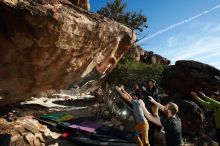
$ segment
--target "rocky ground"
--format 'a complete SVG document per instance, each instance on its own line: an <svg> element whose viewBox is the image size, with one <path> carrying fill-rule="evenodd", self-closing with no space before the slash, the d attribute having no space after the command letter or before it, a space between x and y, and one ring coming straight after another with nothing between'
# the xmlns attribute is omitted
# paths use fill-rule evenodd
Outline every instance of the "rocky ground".
<svg viewBox="0 0 220 146"><path fill-rule="evenodd" d="M1 128L0 134L12 134L12 140L11 140L14 145L21 146L45 146L43 145L50 146L56 146L60 145L65 146L75 146L77 145L62 138L62 133L56 130L50 128L38 122L35 118L46 113L53 112L59 112L74 115L74 117L91 117L92 114L97 116L93 117L97 119L101 124L111 126L117 127L124 130L124 127L133 127L133 122L123 122L130 126L123 125L121 120L120 122L116 117L110 117L110 119L103 119L99 108L104 105L101 105L95 102L94 96L84 94L79 96L71 96L71 92L70 94L68 90L66 94L54 94L50 97L32 98L28 101L19 104L4 108L0 119L0 130ZM101 112L104 114L109 115L105 112ZM100 114L96 114L98 111Z"/></svg>

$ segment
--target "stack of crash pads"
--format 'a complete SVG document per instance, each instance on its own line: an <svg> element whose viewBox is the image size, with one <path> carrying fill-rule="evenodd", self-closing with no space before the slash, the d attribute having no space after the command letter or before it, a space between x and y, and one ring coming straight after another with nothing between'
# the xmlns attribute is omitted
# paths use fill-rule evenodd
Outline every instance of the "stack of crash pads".
<svg viewBox="0 0 220 146"><path fill-rule="evenodd" d="M94 132L88 133L87 134L80 132L66 133L65 132L63 136L73 143L79 144L81 146L81 145L90 146L104 146L108 145L113 146L136 146L136 145L132 140L131 135L129 135L129 133L122 131L116 128L104 126L97 128Z"/></svg>
<svg viewBox="0 0 220 146"><path fill-rule="evenodd" d="M50 114L44 115L38 118L39 121L48 125L55 127L61 131L64 132L63 137L73 143L79 144L81 146L81 145L92 146L102 146L106 145L117 146L133 146L137 145L132 141L131 135L128 133L119 129L111 127L101 125L93 118L75 118L72 116L67 114L59 113L54 113Z"/></svg>
<svg viewBox="0 0 220 146"><path fill-rule="evenodd" d="M128 139L124 138L124 139L109 135L107 133L103 134L85 134L78 133L74 134L73 133L69 134L70 133L65 133L65 137L70 141L73 143L78 144L81 146L136 146L136 144L130 139Z"/></svg>

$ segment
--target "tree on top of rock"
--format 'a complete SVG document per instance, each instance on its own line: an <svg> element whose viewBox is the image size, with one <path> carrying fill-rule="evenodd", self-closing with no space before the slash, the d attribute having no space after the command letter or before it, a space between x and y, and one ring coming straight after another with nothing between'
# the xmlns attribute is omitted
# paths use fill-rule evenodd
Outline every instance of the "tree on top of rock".
<svg viewBox="0 0 220 146"><path fill-rule="evenodd" d="M138 12L125 12L127 5L126 3L122 2L122 0L114 0L113 2L109 3L107 2L106 6L101 8L101 9L97 11L98 14L103 15L107 17L111 18L119 22L124 24L133 30L141 32L145 29L143 28L147 28L147 23L146 25L147 20L146 16L143 15L141 11L137 13Z"/></svg>

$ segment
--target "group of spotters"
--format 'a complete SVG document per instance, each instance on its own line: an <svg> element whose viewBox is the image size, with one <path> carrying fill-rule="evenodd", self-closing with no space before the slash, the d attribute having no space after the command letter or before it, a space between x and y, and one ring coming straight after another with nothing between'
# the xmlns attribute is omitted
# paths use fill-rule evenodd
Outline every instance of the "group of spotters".
<svg viewBox="0 0 220 146"><path fill-rule="evenodd" d="M132 96L126 92L123 87L116 86L116 89L121 95L124 98L132 104L134 116L137 124L135 128L137 132L135 132L134 136L134 140L137 142L138 146L145 146L154 145L154 140L153 138L156 132L161 130L162 126L165 132L166 142L167 146L177 146L181 145L182 136L181 127L181 119L176 115L178 112L178 107L175 103L171 102L165 105L160 104L160 101L158 97L158 90L156 86L156 80L150 79L146 87L135 83L135 91ZM69 89L74 89L78 88L81 90L87 89L87 91L95 85L97 80L104 77L109 70L115 66L118 60L115 56L118 46L122 36L119 36L103 50L108 50L108 46L113 48L109 56L103 56L103 54L98 54L90 63L82 74L79 79L72 84L70 84ZM197 93L192 91L191 94L195 99L198 103L206 107L214 110L214 114L216 126L216 137L219 144L220 144L220 98L219 91L214 94L215 96L212 98L207 97L203 92L197 92L205 99L203 100L197 96ZM162 117L163 116L159 117L158 110L162 111L166 116ZM149 131L149 136L147 135ZM141 135L141 137L138 136Z"/></svg>
<svg viewBox="0 0 220 146"><path fill-rule="evenodd" d="M136 124L135 128L135 132L133 134L133 139L137 144L139 146L155 146L155 138L154 140L155 135L161 131L165 131L166 145L169 146L181 146L182 142L182 137L181 120L177 114L179 109L176 103L170 102L168 104L164 105L161 104L158 95L158 90L156 86L156 81L152 79L148 81L147 86L142 86L137 83L134 86L134 91L131 95L125 90L123 86L115 86L116 89L123 98L132 104L133 109L133 113ZM220 145L220 97L219 92L215 92L213 99L208 97L202 92L198 92L204 99L204 100L198 97L197 93L192 91L191 94L195 99L198 103L211 109L214 109L214 113L216 126L216 139ZM158 112L160 110L166 116L159 116Z"/></svg>

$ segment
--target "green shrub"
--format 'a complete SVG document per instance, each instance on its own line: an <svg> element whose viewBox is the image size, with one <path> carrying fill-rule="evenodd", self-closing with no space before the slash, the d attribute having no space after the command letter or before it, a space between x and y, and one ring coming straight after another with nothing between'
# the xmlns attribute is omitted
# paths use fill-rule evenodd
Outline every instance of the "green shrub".
<svg viewBox="0 0 220 146"><path fill-rule="evenodd" d="M137 82L142 84L146 83L149 79L155 79L158 83L159 86L162 75L163 70L168 66L155 64L154 65L150 65L143 63L135 61L132 56L127 56L119 62L116 67L108 76L108 82L115 85L118 84L123 84L131 89L135 82Z"/></svg>
<svg viewBox="0 0 220 146"><path fill-rule="evenodd" d="M101 9L96 12L99 14L108 17L125 25L133 30L137 32L142 32L146 27L147 29L147 18L142 13L142 11L139 12L129 11L128 12L126 11L127 3L126 3L121 0L113 0L115 1L107 2L106 6L102 7Z"/></svg>

